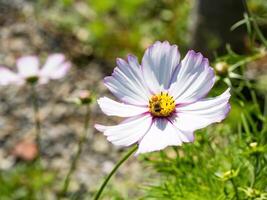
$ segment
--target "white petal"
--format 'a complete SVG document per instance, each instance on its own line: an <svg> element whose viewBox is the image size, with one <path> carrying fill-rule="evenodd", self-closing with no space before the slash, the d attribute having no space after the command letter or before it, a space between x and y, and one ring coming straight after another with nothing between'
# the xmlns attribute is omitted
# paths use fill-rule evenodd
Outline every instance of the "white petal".
<svg viewBox="0 0 267 200"><path fill-rule="evenodd" d="M62 54L53 54L48 57L46 62L42 70L41 71L41 75L47 77L51 78L52 79L58 79L64 77L68 71L71 66L72 65L68 62L65 62L65 56Z"/></svg>
<svg viewBox="0 0 267 200"><path fill-rule="evenodd" d="M182 141L187 143L190 142L194 142L195 138L194 136L194 132L192 131L190 131L180 130L181 134L179 134L179 138L180 137ZM174 126L176 127L175 124Z"/></svg>
<svg viewBox="0 0 267 200"><path fill-rule="evenodd" d="M49 56L48 57L45 64L44 65L41 71L42 74L51 75L49 74L53 73L53 71L57 69L59 65L63 63L65 60L65 56L62 54L53 54Z"/></svg>
<svg viewBox="0 0 267 200"><path fill-rule="evenodd" d="M172 83L170 87L169 93L175 98L177 103L191 103L206 96L212 87L215 81L215 76L213 70L209 65L208 59L204 58L200 53L196 53L193 51L189 51L175 72L172 78Z"/></svg>
<svg viewBox="0 0 267 200"><path fill-rule="evenodd" d="M101 98L97 101L101 109L106 115L110 116L129 117L130 117L142 114L148 112L148 108L147 107L143 107L126 104L117 102L109 98L105 97L104 97L102 98Z"/></svg>
<svg viewBox="0 0 267 200"><path fill-rule="evenodd" d="M112 76L107 77L103 80L105 84L111 92L123 102L135 105L140 105L147 106L149 101L149 96L150 98L151 94L148 90L144 82L140 67L136 58L136 57L132 56L128 56L128 63L125 61L121 59L117 59L117 64L119 66L115 68L113 73Z"/></svg>
<svg viewBox="0 0 267 200"><path fill-rule="evenodd" d="M161 42L157 42L153 45L147 49L142 60L142 70L148 86L150 90L154 92L154 93L158 93L162 90L165 89L165 90L169 89L171 79L172 75L179 63L180 59L180 55L178 49L176 45L172 45L172 46L166 41L162 43Z"/></svg>
<svg viewBox="0 0 267 200"><path fill-rule="evenodd" d="M17 84L18 85L23 84L23 79L20 79L22 78L10 70L4 67L0 66L0 85L1 85Z"/></svg>
<svg viewBox="0 0 267 200"><path fill-rule="evenodd" d="M35 76L39 76L39 62L38 57L34 56L24 56L26 57L22 57L17 60L17 64L18 72L21 76L25 78Z"/></svg>
<svg viewBox="0 0 267 200"><path fill-rule="evenodd" d="M157 151L163 149L168 146L177 146L182 144L182 141L180 137L179 138L180 131L170 123L167 119L163 118L157 118L153 123L150 129L146 134L141 140L139 144L139 147L136 153L136 155L147 152Z"/></svg>
<svg viewBox="0 0 267 200"><path fill-rule="evenodd" d="M193 131L189 130L183 130L179 129L180 128L176 126L176 122L175 120L177 119L174 119L178 116L174 115L173 116L168 118L168 119L176 129L178 129L179 135L178 135L181 141L185 143L192 142L195 140L194 133Z"/></svg>
<svg viewBox="0 0 267 200"><path fill-rule="evenodd" d="M71 67L71 63L70 62L66 62L64 63L57 67L59 68L55 70L54 73L50 74L50 78L53 79L59 79L64 77L67 73Z"/></svg>
<svg viewBox="0 0 267 200"><path fill-rule="evenodd" d="M177 117L176 118L175 117L173 122L179 129L187 131L192 131L203 128L213 123L222 121L226 116L230 110L230 106L228 102L230 97L230 89L229 89L224 92L224 93L217 97L204 99L188 105L181 105L176 108L177 113Z"/></svg>
<svg viewBox="0 0 267 200"><path fill-rule="evenodd" d="M123 146L129 146L137 142L145 135L147 131L151 126L152 121L152 117L149 115L139 115L141 116L133 117L129 118L120 124L119 125L111 126L105 126L97 124L96 123L95 128L101 132L104 132L104 135L106 135L108 140L114 144L114 145Z"/></svg>

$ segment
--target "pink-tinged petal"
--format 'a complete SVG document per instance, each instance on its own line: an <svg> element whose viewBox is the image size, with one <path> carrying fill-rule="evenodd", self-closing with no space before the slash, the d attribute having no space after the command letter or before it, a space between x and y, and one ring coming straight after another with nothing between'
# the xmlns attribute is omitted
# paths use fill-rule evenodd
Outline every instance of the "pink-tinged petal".
<svg viewBox="0 0 267 200"><path fill-rule="evenodd" d="M4 85L15 84L19 85L24 83L23 79L15 73L8 69L4 67L0 66L0 85Z"/></svg>
<svg viewBox="0 0 267 200"><path fill-rule="evenodd" d="M178 129L180 128L176 126L175 119L178 116L174 115L173 116L168 118L168 119L173 126L177 129L180 134L178 135L181 141L185 143L193 142L195 140L194 133L193 131L184 130ZM174 120L174 124L173 122Z"/></svg>
<svg viewBox="0 0 267 200"><path fill-rule="evenodd" d="M57 67L59 68L55 70L54 71L52 74L50 74L49 78L54 79L59 79L64 77L70 69L71 68L71 64L70 62L66 62L64 63Z"/></svg>
<svg viewBox="0 0 267 200"><path fill-rule="evenodd" d="M53 70L56 70L60 64L62 64L65 60L65 56L63 54L57 53L55 54L49 55L41 71L42 75L43 74L49 75L55 71Z"/></svg>
<svg viewBox="0 0 267 200"><path fill-rule="evenodd" d="M69 62L65 62L65 57L63 54L59 54L53 54L48 57L46 62L44 66L41 71L41 76L50 77L48 78L55 79L59 79L65 76L69 69L70 69L71 65Z"/></svg>
<svg viewBox="0 0 267 200"><path fill-rule="evenodd" d="M125 61L121 59L117 59L117 63L118 67L115 68L111 76L105 78L104 81L105 84L112 93L123 102L130 104L137 105L147 106L149 101L149 96L150 98L151 94L144 84L144 80L142 75L140 66L135 56L128 56L128 63Z"/></svg>
<svg viewBox="0 0 267 200"><path fill-rule="evenodd" d="M180 137L182 141L187 143L188 142L194 142L195 138L194 133L195 132L191 131L180 130L181 134L179 134Z"/></svg>
<svg viewBox="0 0 267 200"><path fill-rule="evenodd" d="M101 132L103 132L105 136L107 136L108 141L109 141L115 145L122 146L129 146L137 142L144 136L151 126L152 122L152 117L149 115L142 115L138 116L129 118L120 124L119 125L111 126L105 126L97 124L96 123L95 128Z"/></svg>
<svg viewBox="0 0 267 200"><path fill-rule="evenodd" d="M187 54L181 63L181 66L177 69L173 75L172 79L172 83L170 87L169 92L176 100L177 103L191 103L196 101L206 96L214 84L215 80L215 76L213 70L209 65L208 59L204 58L201 53L196 53L191 50Z"/></svg>
<svg viewBox="0 0 267 200"><path fill-rule="evenodd" d="M175 70L178 66L180 59L180 54L176 45L171 45L166 41L164 42L157 42L147 49L142 60L142 70L148 86L150 90L154 93L158 93L162 90L166 90L169 89L171 79L173 74Z"/></svg>
<svg viewBox="0 0 267 200"><path fill-rule="evenodd" d="M142 114L148 112L148 108L147 107L143 107L126 104L117 102L109 98L105 97L98 99L98 101L97 101L101 109L106 115L111 116L126 117L130 117Z"/></svg>
<svg viewBox="0 0 267 200"><path fill-rule="evenodd" d="M213 123L222 121L226 116L228 113L230 109L229 101L230 95L230 89L227 89L224 93L219 96L212 98L207 98L188 105L183 105L176 107L177 117L173 118L172 124L173 123L177 127L182 130L187 131L192 131L203 128Z"/></svg>
<svg viewBox="0 0 267 200"><path fill-rule="evenodd" d="M19 75L20 75L24 78L35 76L39 76L39 61L38 57L34 56L26 56L19 58L17 61L17 66Z"/></svg>
<svg viewBox="0 0 267 200"><path fill-rule="evenodd" d="M156 151L166 148L168 146L178 146L182 144L182 141L180 137L179 138L180 131L175 127L165 118L158 118L156 119L155 119L150 129L141 140L139 144L138 151L137 149L136 155L143 153L149 152Z"/></svg>

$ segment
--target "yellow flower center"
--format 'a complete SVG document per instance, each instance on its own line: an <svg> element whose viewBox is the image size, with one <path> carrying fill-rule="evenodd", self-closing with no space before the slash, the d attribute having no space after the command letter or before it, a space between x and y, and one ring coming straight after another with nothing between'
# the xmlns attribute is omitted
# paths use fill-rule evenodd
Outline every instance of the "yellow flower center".
<svg viewBox="0 0 267 200"><path fill-rule="evenodd" d="M154 95L150 98L149 103L149 110L152 115L158 117L167 117L171 115L175 109L175 102L173 97L168 95L168 93L161 92L160 94Z"/></svg>

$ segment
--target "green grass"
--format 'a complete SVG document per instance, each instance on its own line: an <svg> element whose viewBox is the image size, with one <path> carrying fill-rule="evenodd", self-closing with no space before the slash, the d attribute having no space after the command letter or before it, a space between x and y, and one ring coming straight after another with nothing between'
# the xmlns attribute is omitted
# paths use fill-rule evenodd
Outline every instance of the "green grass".
<svg viewBox="0 0 267 200"><path fill-rule="evenodd" d="M49 195L48 190L51 194L51 189L53 185L55 178L55 172L50 172L42 168L39 164L34 162L35 163L22 163L18 164L14 167L7 171L0 171L0 185L1 183L0 192L0 200L31 200L42 199Z"/></svg>

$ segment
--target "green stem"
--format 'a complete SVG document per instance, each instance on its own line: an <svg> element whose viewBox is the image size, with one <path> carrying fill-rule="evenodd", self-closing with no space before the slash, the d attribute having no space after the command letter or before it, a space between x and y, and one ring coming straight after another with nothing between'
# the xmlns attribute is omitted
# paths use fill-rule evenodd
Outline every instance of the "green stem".
<svg viewBox="0 0 267 200"><path fill-rule="evenodd" d="M138 146L136 144L134 147L129 150L121 160L117 163L109 174L104 181L96 194L94 198L94 200L98 200L100 197L100 196L105 188L110 179L121 165L137 150Z"/></svg>
<svg viewBox="0 0 267 200"><path fill-rule="evenodd" d="M263 114L266 118L267 114L267 94L265 94L264 99L264 110Z"/></svg>
<svg viewBox="0 0 267 200"><path fill-rule="evenodd" d="M66 195L66 193L67 193L70 181L70 179L73 173L76 169L78 160L79 160L83 147L84 142L86 141L87 135L87 131L89 126L90 116L90 106L88 103L86 106L86 112L84 122L84 128L83 133L79 140L78 145L78 149L76 154L73 160L72 161L70 168L64 181L64 183L61 191L59 199L60 199L60 197Z"/></svg>
<svg viewBox="0 0 267 200"><path fill-rule="evenodd" d="M38 96L36 90L36 85L34 84L31 85L32 89L32 101L34 116L35 129L36 135L36 140L38 151L38 159L40 158L41 150L41 122L39 113L39 109Z"/></svg>
<svg viewBox="0 0 267 200"><path fill-rule="evenodd" d="M257 35L263 44L267 47L267 41L261 31L257 23L249 9L247 5L247 4L246 0L244 0L242 1L244 6L245 10L247 13L249 17L249 19L250 17L252 21L252 25Z"/></svg>
<svg viewBox="0 0 267 200"><path fill-rule="evenodd" d="M254 156L256 157L255 160L256 158L254 169L255 178L256 180L258 176L260 171L260 162L259 155L257 154Z"/></svg>
<svg viewBox="0 0 267 200"><path fill-rule="evenodd" d="M231 182L234 189L236 200L239 200L238 189L236 185L234 180L233 179L232 177L230 180L230 182Z"/></svg>
<svg viewBox="0 0 267 200"><path fill-rule="evenodd" d="M241 66L251 62L255 60L259 59L265 56L265 55L261 53L258 53L249 57L247 57L237 62L229 67L229 70L232 71L233 71L237 68Z"/></svg>

